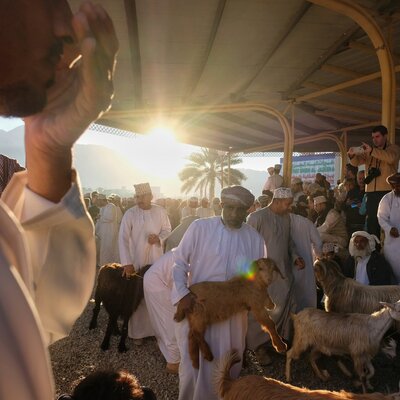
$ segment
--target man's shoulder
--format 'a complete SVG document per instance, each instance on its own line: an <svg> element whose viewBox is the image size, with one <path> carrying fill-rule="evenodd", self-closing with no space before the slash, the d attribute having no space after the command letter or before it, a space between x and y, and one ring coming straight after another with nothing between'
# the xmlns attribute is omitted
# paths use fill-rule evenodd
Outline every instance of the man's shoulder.
<svg viewBox="0 0 400 400"><path fill-rule="evenodd" d="M155 204L152 203L151 206L151 210L153 210L157 212L164 213L164 212L167 213L167 210L163 207L159 205Z"/></svg>

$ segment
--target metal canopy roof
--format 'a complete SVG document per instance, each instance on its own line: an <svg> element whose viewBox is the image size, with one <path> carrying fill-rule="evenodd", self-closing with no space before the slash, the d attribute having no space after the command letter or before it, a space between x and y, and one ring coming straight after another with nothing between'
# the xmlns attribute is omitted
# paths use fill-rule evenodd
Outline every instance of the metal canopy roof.
<svg viewBox="0 0 400 400"><path fill-rule="evenodd" d="M305 0L99 0L113 17L120 42L120 48L115 83L116 94L112 110L99 123L144 134L156 123L159 112L134 113L129 111L141 109L152 110L169 109L161 115L173 126L181 142L233 152L244 151L262 146L282 143L284 139L281 125L275 117L262 111L229 109L231 104L263 103L271 106L283 113L291 122L293 102L294 113L295 139L307 138L322 132L334 132L338 137L346 127L362 126L348 131L348 145L356 145L368 137L371 128L363 126L380 121L382 94L379 64L375 49L364 31L351 19ZM370 12L385 34L391 47L396 71L400 71L400 2L396 0L353 0ZM370 80L334 92L302 99L304 95L375 73ZM337 151L337 145L332 141L295 145L295 151ZM200 107L204 109L200 112L183 113L170 111L185 107ZM226 105L224 111L219 113L211 112L213 106ZM73 10L78 7L80 0L70 0Z"/></svg>

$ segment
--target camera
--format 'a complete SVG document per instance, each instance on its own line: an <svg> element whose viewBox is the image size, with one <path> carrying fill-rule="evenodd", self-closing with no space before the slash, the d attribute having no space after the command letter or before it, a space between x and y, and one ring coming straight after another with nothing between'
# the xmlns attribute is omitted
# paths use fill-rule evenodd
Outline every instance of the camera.
<svg viewBox="0 0 400 400"><path fill-rule="evenodd" d="M380 168L372 167L368 169L368 175L365 177L364 182L366 184L368 184L372 182L372 180L380 176L381 174Z"/></svg>

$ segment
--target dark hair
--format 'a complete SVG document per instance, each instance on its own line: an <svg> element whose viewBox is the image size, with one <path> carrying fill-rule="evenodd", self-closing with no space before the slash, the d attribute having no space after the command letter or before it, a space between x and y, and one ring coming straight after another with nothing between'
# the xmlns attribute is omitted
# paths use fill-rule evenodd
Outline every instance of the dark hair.
<svg viewBox="0 0 400 400"><path fill-rule="evenodd" d="M123 400L146 399L150 399L153 397L148 397L149 389L143 390L135 376L125 371L97 371L90 374L75 387L72 397L75 400Z"/></svg>
<svg viewBox="0 0 400 400"><path fill-rule="evenodd" d="M355 175L357 175L358 171L358 167L356 166L351 165L353 164L348 163L346 164L346 168L349 172L350 171Z"/></svg>
<svg viewBox="0 0 400 400"><path fill-rule="evenodd" d="M386 127L382 125L380 125L373 127L372 132L372 133L379 132L383 135L387 135L388 133L388 131Z"/></svg>

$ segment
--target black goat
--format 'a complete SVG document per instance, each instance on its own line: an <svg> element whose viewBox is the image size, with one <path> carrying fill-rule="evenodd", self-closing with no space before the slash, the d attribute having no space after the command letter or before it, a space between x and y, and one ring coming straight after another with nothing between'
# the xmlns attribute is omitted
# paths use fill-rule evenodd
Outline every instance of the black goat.
<svg viewBox="0 0 400 400"><path fill-rule="evenodd" d="M118 333L118 326L117 322L119 317L122 317L123 321L121 336L118 348L119 353L128 351L125 343L128 332L128 322L132 314L138 307L141 301L144 297L143 282L143 277L145 273L152 265L145 266L129 278L122 277L123 268L120 264L114 263L110 263L101 267L98 274L97 285L95 293L95 306L93 310L93 315L88 329L93 329L97 327L97 320L100 309L100 304L103 303L103 305L109 315L108 325L106 331L101 347L102 350L109 350L111 333Z"/></svg>

